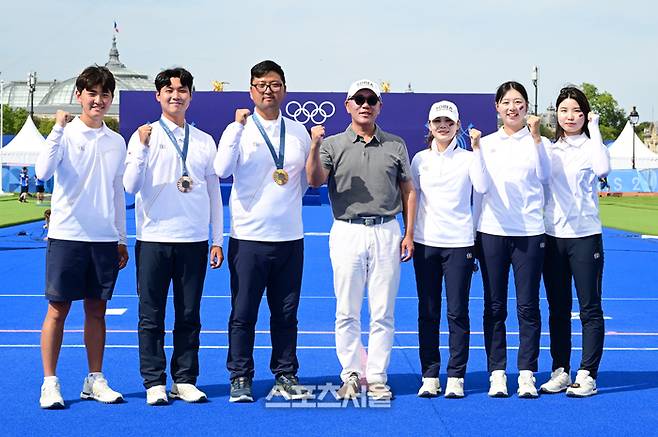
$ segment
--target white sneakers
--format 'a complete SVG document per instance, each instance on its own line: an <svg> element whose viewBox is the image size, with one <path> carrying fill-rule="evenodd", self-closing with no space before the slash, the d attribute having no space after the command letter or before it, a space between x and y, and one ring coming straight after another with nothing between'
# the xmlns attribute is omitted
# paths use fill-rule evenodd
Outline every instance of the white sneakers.
<svg viewBox="0 0 658 437"><path fill-rule="evenodd" d="M59 380L56 376L53 376L44 378L44 381L41 387L40 403L40 407L46 409L61 409L65 407L64 401L61 395Z"/></svg>
<svg viewBox="0 0 658 437"><path fill-rule="evenodd" d="M566 391L566 395L570 397L586 397L591 396L597 394L597 390L596 383L595 379L590 376L590 372L586 370L578 370L576 377L575 382L568 387Z"/></svg>
<svg viewBox="0 0 658 437"><path fill-rule="evenodd" d="M543 393L554 394L562 392L566 390L571 385L572 381L569 373L564 371L564 367L560 367L552 372L549 380L545 383L540 386L540 391Z"/></svg>
<svg viewBox="0 0 658 437"><path fill-rule="evenodd" d="M146 401L148 405L156 406L168 404L168 399L165 385L158 385L147 388L146 393Z"/></svg>
<svg viewBox="0 0 658 437"><path fill-rule="evenodd" d="M190 403L207 402L207 395L196 387L194 384L184 383L173 383L170 393L170 397L173 399L180 399ZM167 405L169 402L166 391L166 385L158 385L148 388L146 391L146 403L153 406Z"/></svg>
<svg viewBox="0 0 658 437"><path fill-rule="evenodd" d="M393 394L389 386L383 383L373 383L368 385L367 396L371 398L376 401L385 401L393 399Z"/></svg>
<svg viewBox="0 0 658 437"><path fill-rule="evenodd" d="M566 395L570 397L587 397L597 394L596 380L590 376L590 372L586 370L578 370L575 382L573 384L569 373L564 371L564 368L559 368L552 372L549 380L541 386L542 393L559 393L566 390Z"/></svg>
<svg viewBox="0 0 658 437"><path fill-rule="evenodd" d="M95 400L104 403L116 403L123 402L123 396L110 388L107 381L101 371L95 373L91 373L85 378L82 391L80 394L80 399L91 400Z"/></svg>
<svg viewBox="0 0 658 437"><path fill-rule="evenodd" d="M196 387L194 384L184 383L173 383L170 393L171 399L180 399L192 403L203 402L207 401L207 395Z"/></svg>
<svg viewBox="0 0 658 437"><path fill-rule="evenodd" d="M337 399L341 400L344 399L354 399L358 398L361 394L361 387L358 373L352 372L349 376L347 380L341 386L337 392Z"/></svg>
<svg viewBox="0 0 658 437"><path fill-rule="evenodd" d="M448 398L464 398L464 378L448 377L446 386L445 397Z"/></svg>
<svg viewBox="0 0 658 437"><path fill-rule="evenodd" d="M418 392L417 397L430 398L437 397L442 391L439 378L432 378L422 377L422 385ZM445 395L446 398L464 398L464 378L448 377Z"/></svg>
<svg viewBox="0 0 658 437"><path fill-rule="evenodd" d="M596 380L592 378L588 370L579 370L574 383L572 385L570 374L561 367L552 372L549 380L540 387L541 393L559 393L566 390L566 395L570 397L587 397L597 394ZM532 371L528 370L520 370L518 378L518 397L536 399L539 395L535 385L536 380ZM490 388L487 394L491 397L508 397L506 374L504 370L494 370L490 376ZM418 392L417 396L426 398L437 397L441 392L439 378L423 378L421 387ZM464 378L448 377L445 392L445 398L464 398Z"/></svg>
<svg viewBox="0 0 658 437"><path fill-rule="evenodd" d="M519 372L518 383L518 388L517 393L520 398L538 398L538 393L535 384L535 379L532 371L526 370L522 370ZM490 381L490 388L488 394L491 397L507 397L508 395L506 374L504 370L496 370L491 372Z"/></svg>
<svg viewBox="0 0 658 437"><path fill-rule="evenodd" d="M87 400L95 400L104 403L118 403L123 401L123 396L110 388L104 376L101 372L91 373L85 378L80 398ZM66 407L61 394L61 390L59 380L55 375L50 377L45 377L41 389L41 394L39 402L42 409L60 409Z"/></svg>
<svg viewBox="0 0 658 437"><path fill-rule="evenodd" d="M504 370L495 370L491 372L490 381L490 388L488 394L491 397L508 397L507 384L507 379L506 374Z"/></svg>
<svg viewBox="0 0 658 437"><path fill-rule="evenodd" d="M441 393L441 390L439 378L423 377L422 380L422 385L418 392L417 397L429 398L436 397Z"/></svg>
<svg viewBox="0 0 658 437"><path fill-rule="evenodd" d="M517 391L519 398L538 398L538 393L535 384L536 380L533 375L533 372L529 370L522 370L519 372L518 383L518 389Z"/></svg>

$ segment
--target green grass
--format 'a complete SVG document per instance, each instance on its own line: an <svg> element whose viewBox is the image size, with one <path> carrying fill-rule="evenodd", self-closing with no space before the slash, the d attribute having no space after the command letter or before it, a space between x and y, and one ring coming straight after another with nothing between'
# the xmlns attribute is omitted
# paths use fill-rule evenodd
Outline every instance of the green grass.
<svg viewBox="0 0 658 437"><path fill-rule="evenodd" d="M38 220L43 220L44 211L50 207L50 199L48 195L42 204L37 206L36 197L28 197L28 203L19 203L17 194L13 194L0 197L0 228L28 222L32 222Z"/></svg>
<svg viewBox="0 0 658 437"><path fill-rule="evenodd" d="M640 234L658 235L658 197L604 197L600 199L600 214L604 226L628 231Z"/></svg>

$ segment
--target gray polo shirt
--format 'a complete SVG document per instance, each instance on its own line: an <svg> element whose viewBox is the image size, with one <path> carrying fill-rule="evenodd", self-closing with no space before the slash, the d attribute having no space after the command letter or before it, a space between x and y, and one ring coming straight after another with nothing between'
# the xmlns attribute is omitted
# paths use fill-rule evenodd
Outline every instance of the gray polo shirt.
<svg viewBox="0 0 658 437"><path fill-rule="evenodd" d="M332 207L334 218L343 220L369 216L394 216L402 210L401 194L399 186L400 181L410 180L410 169L408 153L404 140L399 137L383 131L377 126L372 140L366 144L363 138L355 133L350 125L344 132L326 138L320 148L320 158L323 166L330 171L328 181L328 192Z"/></svg>

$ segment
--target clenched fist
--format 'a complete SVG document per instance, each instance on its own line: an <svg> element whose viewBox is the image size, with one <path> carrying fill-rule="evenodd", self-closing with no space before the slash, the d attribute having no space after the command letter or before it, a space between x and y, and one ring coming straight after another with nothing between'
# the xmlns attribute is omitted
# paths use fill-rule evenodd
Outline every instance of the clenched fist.
<svg viewBox="0 0 658 437"><path fill-rule="evenodd" d="M320 145L322 142L324 138L325 134L325 129L323 125L316 125L311 128L311 133L312 147L316 147Z"/></svg>
<svg viewBox="0 0 658 437"><path fill-rule="evenodd" d="M57 110L55 118L56 124L62 127L65 127L67 123L68 123L73 120L74 117L68 112L61 110Z"/></svg>
<svg viewBox="0 0 658 437"><path fill-rule="evenodd" d="M593 112L590 111L588 114L588 121L589 123L594 125L598 125L600 116L597 113Z"/></svg>
<svg viewBox="0 0 658 437"><path fill-rule="evenodd" d="M480 145L481 133L482 132L474 128L470 128L472 129L469 129L469 135L471 142L471 147L474 151L475 150L479 149Z"/></svg>
<svg viewBox="0 0 658 437"><path fill-rule="evenodd" d="M150 124L146 124L144 125L139 127L138 129L138 133L140 141L144 146L148 147L152 130L152 128Z"/></svg>
<svg viewBox="0 0 658 437"><path fill-rule="evenodd" d="M529 115L527 118L527 125L534 140L537 143L541 141L540 126L540 118L534 115Z"/></svg>
<svg viewBox="0 0 658 437"><path fill-rule="evenodd" d="M251 113L252 112L248 109L237 109L235 113L235 121L243 125L245 125L248 117Z"/></svg>

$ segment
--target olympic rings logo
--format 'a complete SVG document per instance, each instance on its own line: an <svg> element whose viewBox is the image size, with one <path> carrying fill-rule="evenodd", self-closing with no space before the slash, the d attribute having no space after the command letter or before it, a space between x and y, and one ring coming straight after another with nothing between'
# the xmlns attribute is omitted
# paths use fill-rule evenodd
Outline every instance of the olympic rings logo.
<svg viewBox="0 0 658 437"><path fill-rule="evenodd" d="M287 115L300 123L305 124L310 121L314 124L319 125L324 123L335 114L336 109L333 103L329 101L324 101L319 104L313 101L308 101L303 104L297 101L290 101L285 108Z"/></svg>

